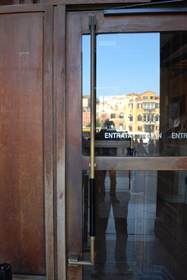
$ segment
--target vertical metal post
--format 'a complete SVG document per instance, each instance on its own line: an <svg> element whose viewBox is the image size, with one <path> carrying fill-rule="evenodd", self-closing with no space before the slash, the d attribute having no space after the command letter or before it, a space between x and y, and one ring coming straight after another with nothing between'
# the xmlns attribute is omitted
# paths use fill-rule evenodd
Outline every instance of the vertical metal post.
<svg viewBox="0 0 187 280"><path fill-rule="evenodd" d="M95 93L95 38L96 20L96 16L89 16L89 25L91 32L91 72L90 70L91 77L90 82L91 82L90 86L91 92L90 103L91 101L91 126L90 155L90 231L91 253L91 261L94 265L95 239L95 122L96 118L95 113L96 98Z"/></svg>
<svg viewBox="0 0 187 280"><path fill-rule="evenodd" d="M96 101L95 92L95 36L96 20L96 16L89 16L89 24L91 32L91 60L90 58L91 63L90 76L91 74L90 83L90 89L91 95L90 99L91 105L91 134L90 153L91 167L90 174L90 178L95 178L95 170L94 166L95 162L95 99Z"/></svg>
<svg viewBox="0 0 187 280"><path fill-rule="evenodd" d="M96 73L95 66L95 38L96 20L96 16L89 16L89 25L91 32L91 71L90 92L91 96L90 96L91 118L90 140L90 261L79 261L78 259L78 255L76 254L71 254L69 255L68 264L73 266L76 265L94 265L95 257L95 130L96 112L95 107L96 103L95 88L95 71Z"/></svg>

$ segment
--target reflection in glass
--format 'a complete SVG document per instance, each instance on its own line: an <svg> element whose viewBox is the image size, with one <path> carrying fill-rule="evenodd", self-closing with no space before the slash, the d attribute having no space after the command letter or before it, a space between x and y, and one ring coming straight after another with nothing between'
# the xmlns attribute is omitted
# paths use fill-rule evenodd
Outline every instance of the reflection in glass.
<svg viewBox="0 0 187 280"><path fill-rule="evenodd" d="M187 171L107 171L96 171L96 253L95 258L96 262L94 267L83 267L83 280L92 279L131 279L135 280L156 279L168 279L183 280L187 279L187 208L186 183ZM89 259L89 181L89 171L83 171L83 259Z"/></svg>
<svg viewBox="0 0 187 280"><path fill-rule="evenodd" d="M187 136L187 117L186 106L187 68L185 60L187 55L187 36L186 32L162 32L164 33L112 34L97 35L96 46L96 155L111 155L103 153L102 147L116 148L116 156L183 156L187 154L186 144ZM89 52L90 36L87 35L83 37L83 91L82 114L83 146L83 154L88 156L89 152L90 124L90 79Z"/></svg>

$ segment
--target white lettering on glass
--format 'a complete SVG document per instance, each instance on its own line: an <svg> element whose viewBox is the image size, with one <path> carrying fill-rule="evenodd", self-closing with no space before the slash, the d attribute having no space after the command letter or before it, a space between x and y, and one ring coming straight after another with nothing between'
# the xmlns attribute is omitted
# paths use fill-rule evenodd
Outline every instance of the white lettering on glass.
<svg viewBox="0 0 187 280"><path fill-rule="evenodd" d="M126 133L121 133L121 134L116 132L112 132L112 133L105 132L105 139L124 139L122 138L126 139L134 137L130 134ZM171 138L174 139L187 139L187 133L171 133ZM144 138L146 138L146 135L148 139L149 138L153 139L154 137L154 135L150 134L145 135L147 134L143 135ZM162 133L159 133L158 136L160 138L162 138Z"/></svg>

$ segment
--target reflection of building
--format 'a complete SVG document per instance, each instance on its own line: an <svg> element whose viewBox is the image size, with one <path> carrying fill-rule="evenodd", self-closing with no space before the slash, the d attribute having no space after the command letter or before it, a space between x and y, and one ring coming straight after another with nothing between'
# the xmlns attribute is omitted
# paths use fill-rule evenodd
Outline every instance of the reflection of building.
<svg viewBox="0 0 187 280"><path fill-rule="evenodd" d="M160 97L150 91L148 91L141 94L133 93L126 95L113 97L109 97L102 101L97 102L96 109L96 117L102 125L105 119L110 119L115 123L115 127L120 130L126 130L130 132L138 132L159 133L160 109ZM83 97L83 127L85 127L89 124L88 113L86 112L90 112L89 98L91 96L87 95Z"/></svg>
<svg viewBox="0 0 187 280"><path fill-rule="evenodd" d="M83 116L82 123L83 127L85 127L90 124L90 95L85 95L87 96L83 96L82 104L83 108L83 109L82 118Z"/></svg>

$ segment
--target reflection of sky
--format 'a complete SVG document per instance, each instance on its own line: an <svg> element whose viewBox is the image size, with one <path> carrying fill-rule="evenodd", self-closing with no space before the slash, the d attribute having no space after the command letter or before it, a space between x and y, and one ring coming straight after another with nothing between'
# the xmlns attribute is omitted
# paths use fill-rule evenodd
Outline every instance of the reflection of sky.
<svg viewBox="0 0 187 280"><path fill-rule="evenodd" d="M160 91L160 37L159 33L136 33L132 34L111 34L97 35L96 63L97 67L96 76L97 97L99 100L101 96L111 96L122 95L132 93L138 93L140 94L146 91L151 91L159 95ZM82 45L83 53L83 95L90 95L90 68L89 64L90 60L90 36L86 34L83 38L83 47Z"/></svg>

